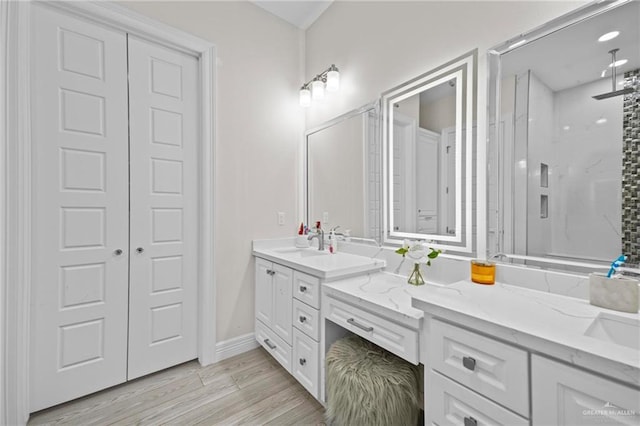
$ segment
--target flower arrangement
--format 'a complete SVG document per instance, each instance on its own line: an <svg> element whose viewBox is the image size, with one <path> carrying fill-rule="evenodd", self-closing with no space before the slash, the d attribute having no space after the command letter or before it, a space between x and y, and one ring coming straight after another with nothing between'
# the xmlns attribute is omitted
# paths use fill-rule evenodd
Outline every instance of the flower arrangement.
<svg viewBox="0 0 640 426"><path fill-rule="evenodd" d="M394 252L402 255L403 258L408 257L414 261L414 268L408 280L408 284L419 285L425 284L425 282L420 269L420 264L424 263L428 266L431 266L431 261L439 256L442 251L438 249L429 248L427 253L426 248L420 241L412 241L404 240L402 247L401 247Z"/></svg>

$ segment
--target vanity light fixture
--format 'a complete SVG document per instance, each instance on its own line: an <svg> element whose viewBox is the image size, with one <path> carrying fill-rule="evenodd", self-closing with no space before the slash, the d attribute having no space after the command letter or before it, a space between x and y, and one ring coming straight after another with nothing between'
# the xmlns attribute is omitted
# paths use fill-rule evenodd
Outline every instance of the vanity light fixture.
<svg viewBox="0 0 640 426"><path fill-rule="evenodd" d="M620 33L619 31L613 31L604 34L598 38L599 43L600 42L603 42L611 40L617 37Z"/></svg>
<svg viewBox="0 0 640 426"><path fill-rule="evenodd" d="M321 80L314 80L311 84L311 91L312 99L315 100L320 100L324 99L325 93L325 83Z"/></svg>
<svg viewBox="0 0 640 426"><path fill-rule="evenodd" d="M308 82L302 85L299 95L300 106L307 107L311 105L311 101L315 100L319 101L325 98L325 90L328 92L337 92L339 89L340 77L338 69L333 63L331 66L316 76Z"/></svg>
<svg viewBox="0 0 640 426"><path fill-rule="evenodd" d="M311 105L311 92L308 86L309 85L303 85L300 90L299 93L299 100L300 106L305 107L307 107Z"/></svg>

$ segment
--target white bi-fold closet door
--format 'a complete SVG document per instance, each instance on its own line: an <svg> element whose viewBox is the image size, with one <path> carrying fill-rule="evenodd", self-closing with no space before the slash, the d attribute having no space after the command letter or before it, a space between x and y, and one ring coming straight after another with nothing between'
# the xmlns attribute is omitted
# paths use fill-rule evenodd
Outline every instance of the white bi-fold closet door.
<svg viewBox="0 0 640 426"><path fill-rule="evenodd" d="M30 411L36 411L197 357L197 164L196 160L198 59L36 3L32 9L32 76L33 200L31 318Z"/></svg>

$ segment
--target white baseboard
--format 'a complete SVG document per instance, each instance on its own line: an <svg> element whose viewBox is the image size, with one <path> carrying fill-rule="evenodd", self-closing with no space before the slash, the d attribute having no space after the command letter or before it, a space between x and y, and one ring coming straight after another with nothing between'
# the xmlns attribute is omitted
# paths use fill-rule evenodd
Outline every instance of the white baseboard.
<svg viewBox="0 0 640 426"><path fill-rule="evenodd" d="M218 342L216 345L216 360L220 361L256 348L260 345L255 339L255 335L253 332L224 341Z"/></svg>

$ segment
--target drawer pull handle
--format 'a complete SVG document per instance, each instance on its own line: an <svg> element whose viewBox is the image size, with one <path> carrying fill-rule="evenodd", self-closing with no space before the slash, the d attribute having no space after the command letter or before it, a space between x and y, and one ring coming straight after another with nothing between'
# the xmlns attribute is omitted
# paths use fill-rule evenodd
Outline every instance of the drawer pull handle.
<svg viewBox="0 0 640 426"><path fill-rule="evenodd" d="M303 323L308 319L304 316L300 316L299 319L300 323Z"/></svg>
<svg viewBox="0 0 640 426"><path fill-rule="evenodd" d="M306 359L304 358L300 358L299 361L300 365L304 366L306 363Z"/></svg>
<svg viewBox="0 0 640 426"><path fill-rule="evenodd" d="M370 326L365 326L356 322L357 321L353 318L349 318L347 321L347 323L348 323L365 331L365 332L369 332L373 331L374 328Z"/></svg>
<svg viewBox="0 0 640 426"><path fill-rule="evenodd" d="M299 288L302 293L306 292L307 288L306 286L300 286Z"/></svg>
<svg viewBox="0 0 640 426"><path fill-rule="evenodd" d="M476 361L474 358L470 357L463 357L462 362L464 367L472 371L475 370L476 362Z"/></svg>
<svg viewBox="0 0 640 426"><path fill-rule="evenodd" d="M477 420L472 417L465 417L464 420L464 426L477 426L478 423Z"/></svg>
<svg viewBox="0 0 640 426"><path fill-rule="evenodd" d="M272 343L271 343L269 339L264 339L264 343L271 349L276 349L276 345Z"/></svg>

